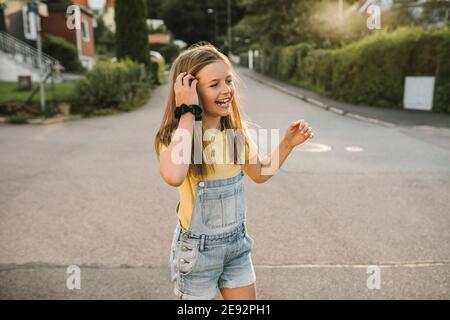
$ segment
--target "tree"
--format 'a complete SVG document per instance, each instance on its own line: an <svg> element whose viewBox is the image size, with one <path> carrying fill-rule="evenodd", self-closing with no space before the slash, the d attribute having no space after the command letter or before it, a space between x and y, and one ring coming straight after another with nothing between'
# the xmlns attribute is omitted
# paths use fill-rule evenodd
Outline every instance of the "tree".
<svg viewBox="0 0 450 320"><path fill-rule="evenodd" d="M115 36L113 32L106 26L102 14L101 14L96 17L97 25L94 30L94 35L96 50L97 55L103 55L114 56Z"/></svg>
<svg viewBox="0 0 450 320"><path fill-rule="evenodd" d="M4 14L5 0L0 0L0 31L6 31L6 27Z"/></svg>
<svg viewBox="0 0 450 320"><path fill-rule="evenodd" d="M134 61L148 65L150 64L147 27L146 20L147 19L146 4L145 0L117 0L115 1L116 45L116 54L119 59L124 59L128 57Z"/></svg>
<svg viewBox="0 0 450 320"><path fill-rule="evenodd" d="M227 35L227 1L223 0L165 0L162 5L160 18L164 20L165 25L173 32L175 38L180 39L190 44L200 41L208 41L220 47ZM236 0L231 0L231 25L235 24L243 17L244 9L239 5L240 1ZM208 13L208 9L214 9L214 14ZM217 40L215 35L217 29Z"/></svg>
<svg viewBox="0 0 450 320"><path fill-rule="evenodd" d="M410 15L415 24L428 25L444 25L449 23L450 17L450 0L394 0L394 9L406 13Z"/></svg>
<svg viewBox="0 0 450 320"><path fill-rule="evenodd" d="M161 0L146 0L147 2L147 17L151 19L161 19L161 10L163 1Z"/></svg>
<svg viewBox="0 0 450 320"><path fill-rule="evenodd" d="M315 7L317 0L298 0L294 1L290 0L242 0L242 3L245 8L245 16L235 28L237 34L243 33L245 37L249 37L254 42L258 42L264 47L269 47L277 45L285 45L310 41L311 31L311 27L308 17L311 12Z"/></svg>

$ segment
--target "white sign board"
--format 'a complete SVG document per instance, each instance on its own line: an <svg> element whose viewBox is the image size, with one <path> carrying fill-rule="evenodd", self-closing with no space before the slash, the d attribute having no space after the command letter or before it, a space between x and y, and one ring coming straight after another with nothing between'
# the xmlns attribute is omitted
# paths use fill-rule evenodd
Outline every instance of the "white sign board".
<svg viewBox="0 0 450 320"><path fill-rule="evenodd" d="M253 52L254 51L250 50L248 52L248 66L250 70L253 70Z"/></svg>
<svg viewBox="0 0 450 320"><path fill-rule="evenodd" d="M419 77L414 76L414 77L405 77L404 100L403 98L404 105L404 109L424 110L429 111L432 109L434 90L435 77Z"/></svg>

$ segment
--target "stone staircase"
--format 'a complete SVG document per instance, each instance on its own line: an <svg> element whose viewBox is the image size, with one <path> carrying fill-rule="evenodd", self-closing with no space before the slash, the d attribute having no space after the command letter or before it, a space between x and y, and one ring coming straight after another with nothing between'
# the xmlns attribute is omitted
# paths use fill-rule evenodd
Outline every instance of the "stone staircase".
<svg viewBox="0 0 450 320"><path fill-rule="evenodd" d="M17 81L18 76L31 76L32 81L39 81L39 74L38 53L37 49L5 32L0 31L0 81ZM44 77L46 77L60 65L59 61L44 53L42 53L42 66Z"/></svg>

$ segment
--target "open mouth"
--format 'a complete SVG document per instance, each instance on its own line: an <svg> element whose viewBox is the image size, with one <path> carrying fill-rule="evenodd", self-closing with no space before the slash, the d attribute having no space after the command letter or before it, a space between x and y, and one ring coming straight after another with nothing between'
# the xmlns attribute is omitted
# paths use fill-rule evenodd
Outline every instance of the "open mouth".
<svg viewBox="0 0 450 320"><path fill-rule="evenodd" d="M215 102L219 107L224 108L228 108L231 100L231 97L229 97L224 99L223 99L215 101Z"/></svg>

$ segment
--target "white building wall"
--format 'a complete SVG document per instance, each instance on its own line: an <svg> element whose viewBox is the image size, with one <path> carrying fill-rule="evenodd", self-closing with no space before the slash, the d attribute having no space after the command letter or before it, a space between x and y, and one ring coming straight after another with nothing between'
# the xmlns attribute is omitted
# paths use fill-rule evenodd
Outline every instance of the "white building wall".
<svg viewBox="0 0 450 320"><path fill-rule="evenodd" d="M30 68L23 64L16 60L11 56L0 51L0 81L17 81L19 76L27 76L27 75L32 77L32 81L39 81L39 74L37 70ZM16 56L17 60L21 59L20 57Z"/></svg>

